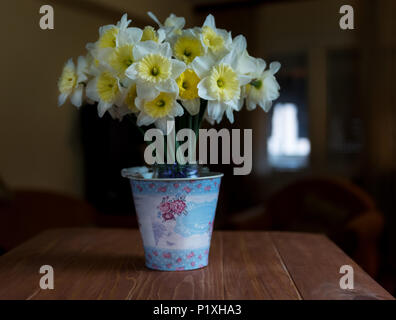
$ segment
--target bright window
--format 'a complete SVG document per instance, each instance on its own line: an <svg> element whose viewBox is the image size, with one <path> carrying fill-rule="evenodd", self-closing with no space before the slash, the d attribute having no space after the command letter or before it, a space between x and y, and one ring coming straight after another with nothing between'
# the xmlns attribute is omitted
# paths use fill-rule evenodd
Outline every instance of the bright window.
<svg viewBox="0 0 396 320"><path fill-rule="evenodd" d="M299 123L297 115L298 109L296 105L292 103L277 103L274 107L272 119L272 126L271 134L267 142L268 159L271 167L285 169L297 169L307 166L310 152L310 142L308 138L299 137Z"/></svg>

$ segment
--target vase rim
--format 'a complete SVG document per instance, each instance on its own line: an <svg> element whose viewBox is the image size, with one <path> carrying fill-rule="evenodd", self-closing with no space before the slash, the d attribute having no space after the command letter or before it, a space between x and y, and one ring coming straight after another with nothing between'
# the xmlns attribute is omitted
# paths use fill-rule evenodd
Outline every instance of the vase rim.
<svg viewBox="0 0 396 320"><path fill-rule="evenodd" d="M138 181L169 181L173 182L180 181L203 180L207 179L220 178L224 176L225 175L223 173L215 172L211 172L203 173L201 176L197 177L193 177L171 178L155 178L139 177L136 173L136 172L133 173L129 170L134 168L126 168L121 171L121 173L122 177Z"/></svg>

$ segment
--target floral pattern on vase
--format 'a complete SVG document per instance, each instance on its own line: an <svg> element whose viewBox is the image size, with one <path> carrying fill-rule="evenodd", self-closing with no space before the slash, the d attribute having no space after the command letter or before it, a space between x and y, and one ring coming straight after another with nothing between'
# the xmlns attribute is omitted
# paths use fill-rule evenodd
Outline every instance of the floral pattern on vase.
<svg viewBox="0 0 396 320"><path fill-rule="evenodd" d="M220 184L221 176L201 179L159 180L151 179L130 179L134 201L145 252L146 266L154 270L176 271L197 269L207 266L211 238Z"/></svg>

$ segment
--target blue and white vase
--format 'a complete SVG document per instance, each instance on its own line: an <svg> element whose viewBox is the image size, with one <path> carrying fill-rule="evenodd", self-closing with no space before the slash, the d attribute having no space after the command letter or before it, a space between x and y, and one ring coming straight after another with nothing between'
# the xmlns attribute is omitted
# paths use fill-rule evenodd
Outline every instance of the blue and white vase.
<svg viewBox="0 0 396 320"><path fill-rule="evenodd" d="M151 269L167 271L175 271L199 269L208 265L209 250L219 191L222 174L216 173L206 173L202 176L190 178L149 178L135 175L134 168L122 170L122 175L130 180L137 215L138 223L144 246L146 266Z"/></svg>

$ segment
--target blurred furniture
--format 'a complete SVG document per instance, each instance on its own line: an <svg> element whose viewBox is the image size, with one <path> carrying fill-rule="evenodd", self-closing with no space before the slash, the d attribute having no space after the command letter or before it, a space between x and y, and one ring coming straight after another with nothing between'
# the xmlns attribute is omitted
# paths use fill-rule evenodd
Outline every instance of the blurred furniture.
<svg viewBox="0 0 396 320"><path fill-rule="evenodd" d="M47 231L18 247L0 258L0 299L183 299L293 299L394 299L389 294L327 238L322 235L270 232L214 232L210 254L210 262L207 268L192 271L172 272L153 271L145 267L143 248L138 231L127 229L61 229ZM353 290L342 290L338 284L342 276L339 272L341 265L350 265L354 268L355 286ZM43 264L54 267L54 290L41 290L39 284L41 275L37 272Z"/></svg>
<svg viewBox="0 0 396 320"><path fill-rule="evenodd" d="M4 253L35 235L47 229L54 228L76 227L95 226L99 227L132 228L137 228L137 223L136 216L130 213L129 216L121 215L110 215L101 213L85 200L76 198L72 196L54 192L42 190L33 190L23 189L11 190L0 177L0 255ZM132 199L129 193L125 198Z"/></svg>
<svg viewBox="0 0 396 320"><path fill-rule="evenodd" d="M145 163L143 157L145 143L139 130L126 118L121 121L114 121L109 114L105 114L102 119L98 117L96 105L87 105L82 107L79 114L80 118L81 138L84 163L84 175L85 197L87 201L93 205L96 209L109 218L103 217L104 220L116 221L122 220L121 216L128 217L135 216L135 211L132 198L129 180L121 177L121 169L129 167L140 166Z"/></svg>
<svg viewBox="0 0 396 320"><path fill-rule="evenodd" d="M75 227L90 226L94 225L97 214L96 210L90 205L84 201L73 197L52 192L46 191L20 190L9 191L1 192L0 203L0 247L2 251L7 251L42 231L47 229L61 227ZM6 190L4 183L0 189Z"/></svg>
<svg viewBox="0 0 396 320"><path fill-rule="evenodd" d="M265 206L254 208L236 215L231 220L230 224L233 229L262 230L281 230L307 232L325 233L355 260L373 277L377 274L379 263L379 253L377 249L377 242L383 228L383 216L377 209L373 200L367 193L348 181L340 178L308 178L297 181L283 188L271 196Z"/></svg>

